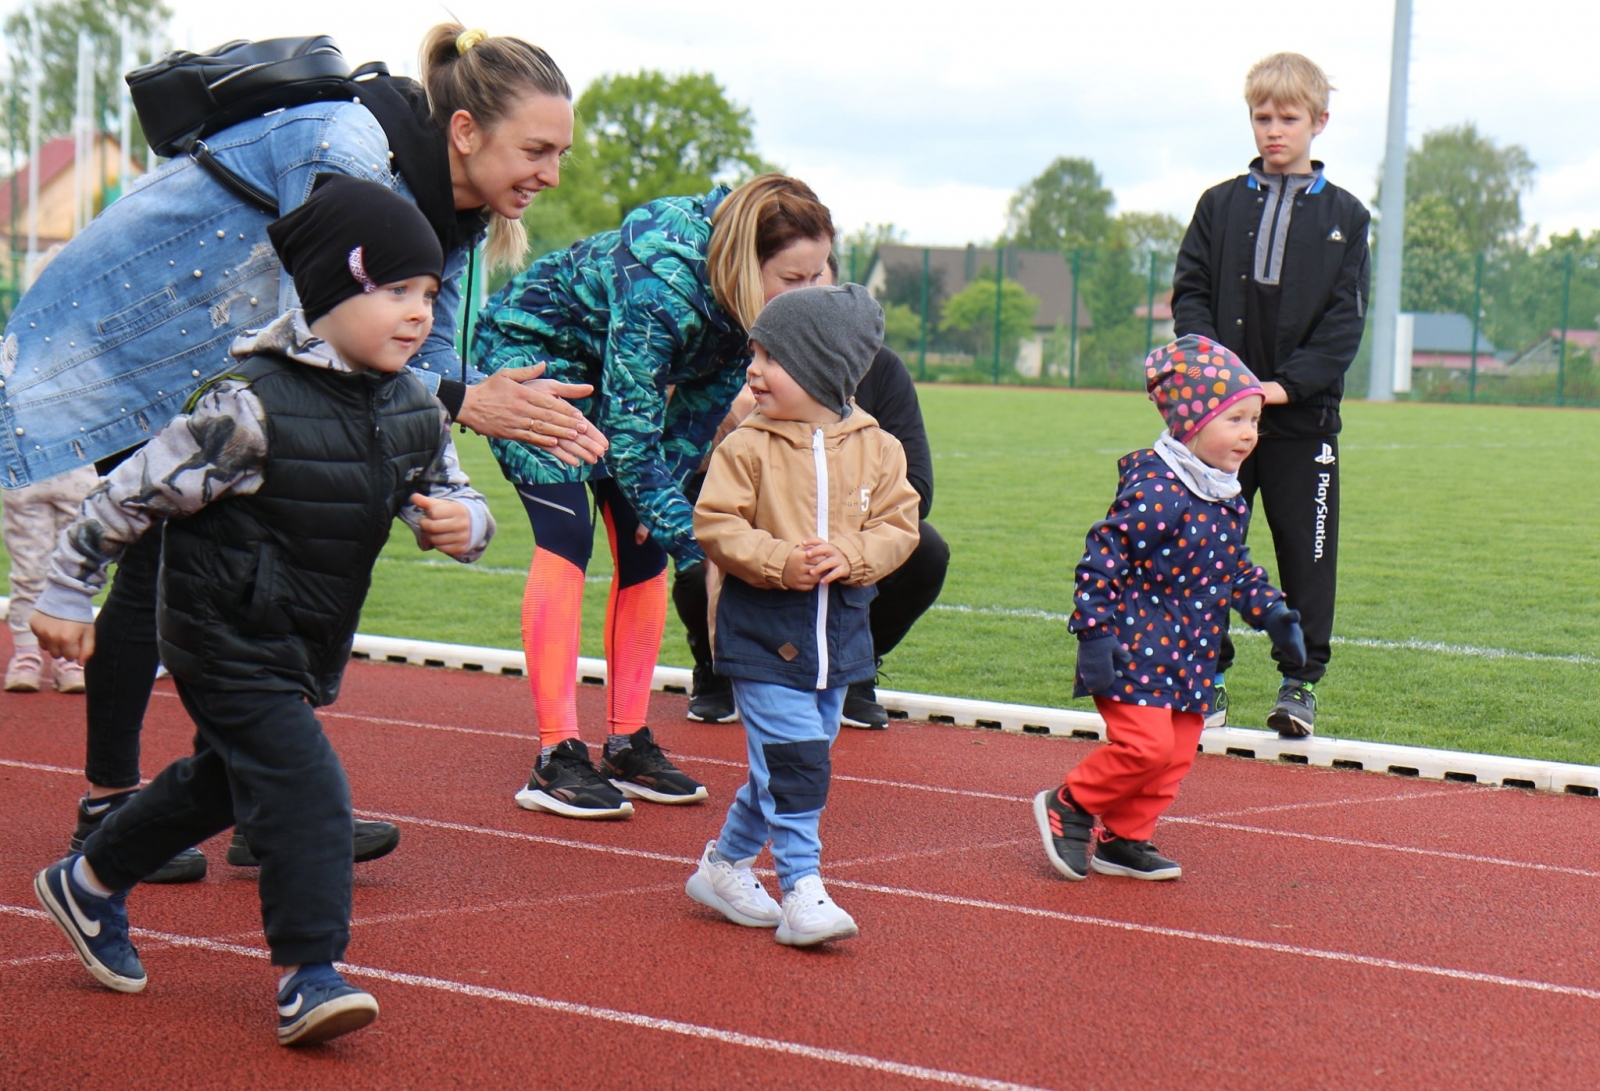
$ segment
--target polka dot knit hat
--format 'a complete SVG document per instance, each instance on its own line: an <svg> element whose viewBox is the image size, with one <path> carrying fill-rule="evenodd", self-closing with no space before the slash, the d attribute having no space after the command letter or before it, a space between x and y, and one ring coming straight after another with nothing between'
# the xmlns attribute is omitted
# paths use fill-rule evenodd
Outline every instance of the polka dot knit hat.
<svg viewBox="0 0 1600 1091"><path fill-rule="evenodd" d="M1167 423L1170 434L1180 443L1185 442L1228 407L1246 397L1264 395L1260 383L1233 351L1202 337L1190 333L1152 352L1145 363L1148 393Z"/></svg>

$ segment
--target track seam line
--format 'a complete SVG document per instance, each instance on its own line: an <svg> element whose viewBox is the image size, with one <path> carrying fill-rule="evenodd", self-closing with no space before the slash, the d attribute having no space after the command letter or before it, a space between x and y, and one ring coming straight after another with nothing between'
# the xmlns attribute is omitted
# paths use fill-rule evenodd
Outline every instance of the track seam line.
<svg viewBox="0 0 1600 1091"><path fill-rule="evenodd" d="M336 965L345 974L485 1000L490 1000L741 1047L767 1051L945 1085L989 1091L1046 1091L1037 1087L885 1059L859 1053L755 1035L683 1021L516 992L442 978L339 961ZM163 941L171 945L266 960L270 953L265 949L177 934L134 928L129 931L138 937ZM0 913L53 922L42 910L0 905Z"/></svg>

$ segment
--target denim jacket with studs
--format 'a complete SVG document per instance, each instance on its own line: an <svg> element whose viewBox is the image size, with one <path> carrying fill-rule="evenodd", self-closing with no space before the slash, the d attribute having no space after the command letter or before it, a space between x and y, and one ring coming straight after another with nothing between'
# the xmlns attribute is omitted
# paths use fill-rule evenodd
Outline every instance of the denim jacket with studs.
<svg viewBox="0 0 1600 1091"><path fill-rule="evenodd" d="M265 232L273 217L227 190L193 161L182 157L141 179L61 250L22 297L0 340L0 488L20 487L138 446L176 416L196 389L228 369L234 337L298 305ZM276 193L284 211L303 203L319 173L338 172L378 181L411 198L411 190L391 168L388 139L368 108L340 100L295 107L232 126L207 140L219 160L257 187ZM459 276L467 261L467 246L448 253L433 331L411 364L428 389L436 392L441 377L480 381L481 373L464 373L454 345Z"/></svg>

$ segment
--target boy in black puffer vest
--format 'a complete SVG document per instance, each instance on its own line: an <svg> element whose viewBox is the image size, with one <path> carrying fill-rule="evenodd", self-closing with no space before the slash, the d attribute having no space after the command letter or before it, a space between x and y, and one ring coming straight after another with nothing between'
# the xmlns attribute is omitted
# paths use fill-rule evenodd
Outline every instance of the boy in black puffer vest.
<svg viewBox="0 0 1600 1091"><path fill-rule="evenodd" d="M35 892L95 978L115 991L141 992L147 977L127 934L127 890L173 856L238 823L259 860L262 915L273 964L280 967L278 1039L286 1046L319 1042L371 1023L378 1004L333 969L349 942L352 876L351 806L345 774L312 709L335 700L373 567L397 513L415 531L419 544L469 562L481 555L495 529L486 504L459 468L443 408L405 365L429 332L443 262L439 242L416 206L376 183L336 175L322 177L307 202L269 226L269 234L304 306L237 340L232 350L239 363L98 486L62 536L31 622L43 648L81 662L94 653L90 600L127 546L152 529L163 530L158 646L203 743L103 821L82 849L38 873Z"/></svg>
<svg viewBox="0 0 1600 1091"><path fill-rule="evenodd" d="M1314 688L1329 663L1335 601L1339 505L1338 438L1344 378L1362 340L1369 284L1368 213L1357 198L1325 180L1322 164L1310 158L1311 142L1327 125L1330 84L1320 68L1300 54L1282 53L1264 58L1248 73L1245 92L1258 152L1247 173L1203 193L1184 238L1175 268L1172 306L1176 335L1195 334L1233 350L1261 381L1265 399L1258 447L1238 473L1246 504L1253 504L1258 490L1272 531L1280 585L1303 623L1308 658L1298 666L1274 654L1283 681L1267 724L1289 738L1313 734L1316 703ZM1226 633L1217 667L1214 726L1226 721L1227 701L1223 675L1235 657Z"/></svg>

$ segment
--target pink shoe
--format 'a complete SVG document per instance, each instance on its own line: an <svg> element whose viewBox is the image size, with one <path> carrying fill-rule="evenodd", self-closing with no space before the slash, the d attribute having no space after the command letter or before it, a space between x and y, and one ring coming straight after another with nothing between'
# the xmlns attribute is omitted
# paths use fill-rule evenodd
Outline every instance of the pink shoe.
<svg viewBox="0 0 1600 1091"><path fill-rule="evenodd" d="M85 675L83 666L72 660L56 657L52 662L54 686L57 692L65 694L80 694L86 691Z"/></svg>
<svg viewBox="0 0 1600 1091"><path fill-rule="evenodd" d="M40 687L43 659L37 648L17 650L11 659L6 672L4 689L8 692L37 692Z"/></svg>

